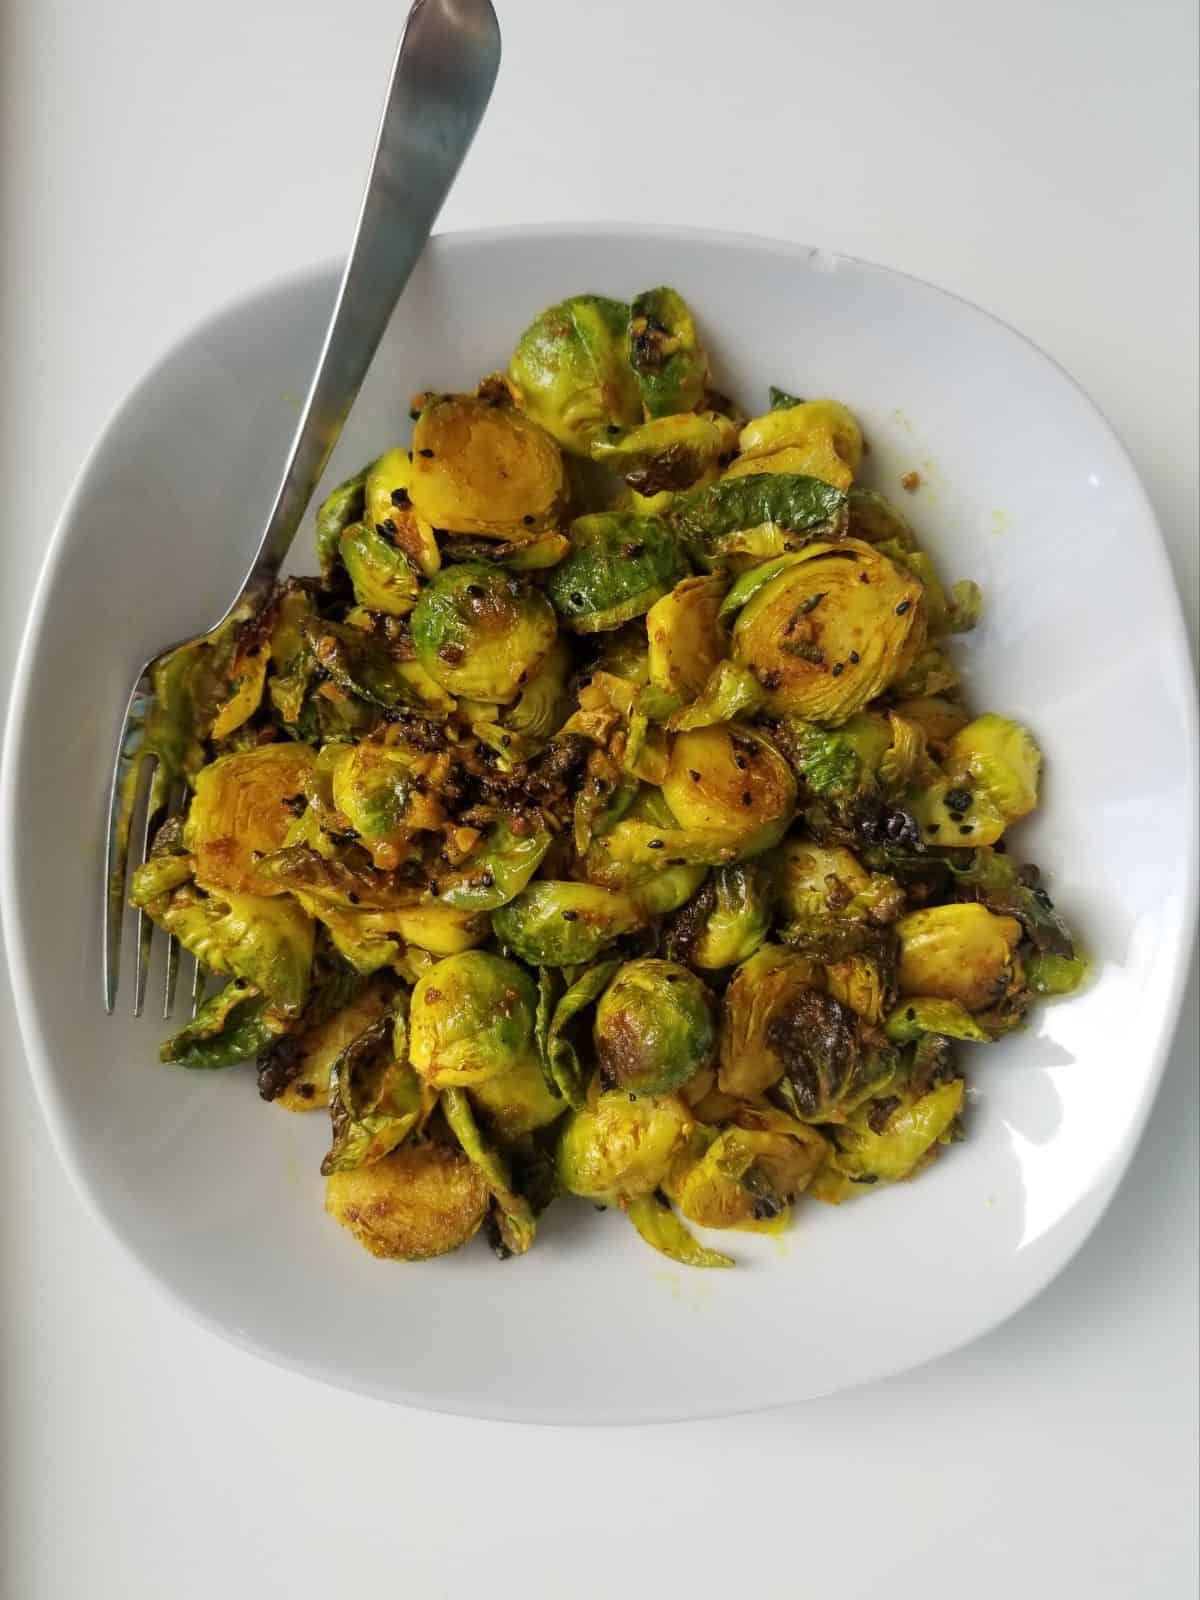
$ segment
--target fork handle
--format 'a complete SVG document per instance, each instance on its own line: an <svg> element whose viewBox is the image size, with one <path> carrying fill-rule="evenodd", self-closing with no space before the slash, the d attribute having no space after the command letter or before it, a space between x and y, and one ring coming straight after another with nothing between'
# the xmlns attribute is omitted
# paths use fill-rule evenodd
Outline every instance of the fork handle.
<svg viewBox="0 0 1200 1600"><path fill-rule="evenodd" d="M268 595L335 445L399 297L419 257L489 101L500 59L500 32L490 0L414 0L398 49L358 222L317 365L270 516L249 572L227 616L247 603L257 608Z"/></svg>

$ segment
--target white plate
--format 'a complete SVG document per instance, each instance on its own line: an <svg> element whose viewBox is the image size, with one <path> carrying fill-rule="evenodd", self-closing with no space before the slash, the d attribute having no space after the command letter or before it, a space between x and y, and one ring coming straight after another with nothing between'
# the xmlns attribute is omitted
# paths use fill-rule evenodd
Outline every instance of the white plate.
<svg viewBox="0 0 1200 1600"><path fill-rule="evenodd" d="M960 647L976 703L1027 720L1048 752L1044 807L1017 847L1049 870L1058 902L1093 950L1099 977L1084 995L1040 1014L1028 1032L973 1057L969 1137L919 1180L838 1209L805 1205L783 1242L731 1235L741 1266L728 1274L679 1270L649 1251L620 1219L575 1203L555 1206L530 1257L500 1266L481 1244L434 1264L393 1266L370 1259L324 1216L317 1164L328 1135L324 1117L294 1117L259 1102L250 1068L194 1074L157 1065L158 1021L104 1020L99 1001L100 854L106 780L121 707L134 671L152 650L211 623L237 584L269 503L335 289L332 268L277 282L228 307L168 353L123 405L88 460L63 514L35 595L14 690L3 780L3 910L17 1004L36 1086L63 1162L96 1214L177 1305L218 1333L275 1361L377 1396L445 1411L525 1420L606 1422L710 1416L803 1399L913 1366L978 1336L1042 1289L1080 1245L1113 1193L1147 1114L1176 1017L1189 950L1196 879L1195 716L1191 673L1176 596L1153 515L1125 453L1096 409L1046 356L986 314L921 282L826 253L744 238L643 228L571 226L440 237L425 254L331 465L330 482L407 434L407 396L420 386L463 387L498 365L535 311L573 291L625 294L665 281L679 285L702 318L721 382L751 408L765 405L767 383L847 401L866 426L871 481L890 491L914 467L925 485L905 506L949 577L975 576L988 597L985 625ZM311 531L304 534L295 565L312 570Z"/></svg>

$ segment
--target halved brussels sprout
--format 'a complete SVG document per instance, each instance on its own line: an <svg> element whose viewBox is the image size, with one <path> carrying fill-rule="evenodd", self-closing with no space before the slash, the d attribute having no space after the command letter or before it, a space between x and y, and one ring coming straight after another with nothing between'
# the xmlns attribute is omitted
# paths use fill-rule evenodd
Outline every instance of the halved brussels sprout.
<svg viewBox="0 0 1200 1600"><path fill-rule="evenodd" d="M310 979L314 945L314 923L289 896L270 898L224 890L207 895L188 883L146 899L142 895L154 886L145 866L135 873L130 901L144 908L151 919L179 940L180 945L213 973L242 979L260 989L272 1004L292 1012L303 1006Z"/></svg>
<svg viewBox="0 0 1200 1600"><path fill-rule="evenodd" d="M644 496L685 489L709 475L714 476L719 459L733 453L737 440L736 424L715 412L657 416L621 435L600 437L591 445L591 459L617 473L630 487Z"/></svg>
<svg viewBox="0 0 1200 1600"><path fill-rule="evenodd" d="M527 964L538 966L576 966L592 961L606 945L642 926L643 918L632 901L623 893L583 883L539 879L491 916L496 939Z"/></svg>
<svg viewBox="0 0 1200 1600"><path fill-rule="evenodd" d="M570 653L560 638L539 665L512 705L502 712L499 723L473 723L473 731L506 761L525 760L538 751L561 729L569 712L570 701L567 691L567 681L571 665Z"/></svg>
<svg viewBox="0 0 1200 1600"><path fill-rule="evenodd" d="M613 629L645 612L687 574L688 568L672 533L660 519L623 513L607 512L576 518L570 529L571 553L551 572L546 585L547 594L564 623L575 632L584 633Z"/></svg>
<svg viewBox="0 0 1200 1600"><path fill-rule="evenodd" d="M410 1019L410 1061L421 1076L436 1087L474 1086L537 1058L533 1035L536 993L532 978L516 963L477 949L439 961L413 989Z"/></svg>
<svg viewBox="0 0 1200 1600"><path fill-rule="evenodd" d="M499 1075L471 1085L469 1092L472 1102L481 1112L488 1128L506 1146L556 1121L567 1110L567 1102L548 1085L539 1058L534 1054Z"/></svg>
<svg viewBox="0 0 1200 1600"><path fill-rule="evenodd" d="M514 409L494 405L469 395L434 396L423 408L414 428L411 481L407 488L414 508L434 529L511 539L524 532L531 537L555 526L567 500L566 476L558 446L536 421Z"/></svg>
<svg viewBox="0 0 1200 1600"><path fill-rule="evenodd" d="M542 311L522 336L510 361L509 376L524 410L567 451L586 456L593 442L611 429L619 432L641 421L642 405L638 384L624 348L629 308L623 303L597 295L580 295Z"/></svg>
<svg viewBox="0 0 1200 1600"><path fill-rule="evenodd" d="M736 569L790 549L798 549L814 538L832 538L840 532L845 519L845 496L834 487L813 476L762 472L723 480L676 495L664 518L696 562L710 570L727 568Z"/></svg>
<svg viewBox="0 0 1200 1600"><path fill-rule="evenodd" d="M328 583L332 576L338 559L340 538L345 529L362 518L365 504L366 468L338 484L323 501L316 515L316 547L320 571L323 579Z"/></svg>
<svg viewBox="0 0 1200 1600"><path fill-rule="evenodd" d="M720 1040L719 1086L725 1093L745 1098L763 1093L784 1075L784 1062L768 1034L772 1023L793 1009L800 996L823 986L823 972L817 963L778 946L766 943L738 968L725 994Z"/></svg>
<svg viewBox="0 0 1200 1600"><path fill-rule="evenodd" d="M1020 724L995 714L987 714L974 719L952 737L944 766L948 777L953 782L964 780L971 793L973 805L982 796L997 809L1006 823L1010 824L1030 814L1037 806L1041 753L1030 732ZM969 821L972 806L963 807Z"/></svg>
<svg viewBox="0 0 1200 1600"><path fill-rule="evenodd" d="M1022 934L1021 924L1012 917L995 915L983 906L972 902L925 907L900 919L894 927L900 942L898 981L901 994L960 1002L969 1012L983 1011L1000 1001L1021 983L1021 963L1016 953Z"/></svg>
<svg viewBox="0 0 1200 1600"><path fill-rule="evenodd" d="M868 873L856 856L844 847L793 839L784 844L774 859L780 905L790 918L801 923L827 923L832 919L839 921L867 921L878 925L893 921L903 907L903 894L895 879L885 874Z"/></svg>
<svg viewBox="0 0 1200 1600"><path fill-rule="evenodd" d="M487 1212L490 1195L484 1176L459 1149L442 1144L426 1143L399 1147L382 1160L347 1171L333 1172L327 1179L326 1210L373 1255L387 1259L422 1261L462 1247L478 1230Z"/></svg>
<svg viewBox="0 0 1200 1600"><path fill-rule="evenodd" d="M863 1023L854 1010L829 993L814 989L797 991L765 1024L765 1042L783 1064L784 1074L781 1086L785 1099L799 1118L816 1122L838 1121L869 1096L879 1094L893 1080L899 1064L898 1054L878 1030Z"/></svg>
<svg viewBox="0 0 1200 1600"><path fill-rule="evenodd" d="M387 743L377 739L365 739L353 745L338 744L321 751L320 766L332 772L331 797L334 807L371 855L377 868L392 869L417 852L417 837L427 831L437 831L446 819L436 795L436 778L445 761L401 743Z"/></svg>
<svg viewBox="0 0 1200 1600"><path fill-rule="evenodd" d="M848 953L825 964L826 986L829 994L844 1007L870 1025L882 1024L885 1012L894 992L894 951L889 948L886 960L865 951Z"/></svg>
<svg viewBox="0 0 1200 1600"><path fill-rule="evenodd" d="M855 417L845 406L831 400L803 402L789 408L777 408L747 423L739 437L739 457L725 474L730 480L752 473L770 472L812 476L844 491L849 488L861 462L863 450L862 434Z"/></svg>
<svg viewBox="0 0 1200 1600"><path fill-rule="evenodd" d="M725 584L718 576L697 576L684 579L650 608L646 617L649 680L656 687L690 702L704 690L711 673L722 663L727 651L728 639L718 619Z"/></svg>
<svg viewBox="0 0 1200 1600"><path fill-rule="evenodd" d="M443 569L425 588L412 614L412 635L418 661L434 680L451 693L478 700L506 704L516 698L555 643L557 628L554 612L544 596L519 578L481 563L462 563Z"/></svg>
<svg viewBox="0 0 1200 1600"><path fill-rule="evenodd" d="M566 1120L558 1146L557 1169L564 1190L595 1201L614 1202L653 1192L665 1178L675 1157L683 1150L696 1122L685 1102L676 1095L639 1095L632 1101L626 1091L602 1093L590 1106L572 1113Z"/></svg>
<svg viewBox="0 0 1200 1600"><path fill-rule="evenodd" d="M357 603L370 610L397 616L406 615L416 602L420 587L416 572L405 554L392 543L390 534L380 531L390 523L372 527L364 523L355 523L343 532L339 546L342 561L349 576Z"/></svg>
<svg viewBox="0 0 1200 1600"><path fill-rule="evenodd" d="M254 1057L276 1039L287 1025L287 1019L272 1010L265 998L255 986L237 978L203 1004L193 1019L160 1046L159 1057L161 1061L192 1069L219 1069Z"/></svg>
<svg viewBox="0 0 1200 1600"><path fill-rule="evenodd" d="M843 724L905 671L925 641L924 588L912 574L900 569L868 544L848 539L835 544L811 544L747 603L733 626L733 658L754 672L765 692L767 710L777 715L793 714L826 724Z"/></svg>
<svg viewBox="0 0 1200 1600"><path fill-rule="evenodd" d="M676 1162L663 1187L687 1219L702 1227L751 1229L765 1224L778 1226L786 1217L789 1203L806 1188L828 1156L829 1144L814 1128L779 1115L788 1132L731 1126L723 1130L704 1130L704 1137L694 1141L696 1155Z"/></svg>
<svg viewBox="0 0 1200 1600"><path fill-rule="evenodd" d="M871 1101L850 1116L844 1124L833 1131L837 1149L833 1164L837 1170L858 1183L895 1182L910 1177L951 1133L962 1109L964 1083L960 1077L946 1081L917 1097L910 1094Z"/></svg>
<svg viewBox="0 0 1200 1600"><path fill-rule="evenodd" d="M711 1062L716 1042L713 998L703 982L685 967L669 961L650 959L629 962L620 968L598 1004L593 1033L603 1085L641 1094L663 1094L678 1087Z"/></svg>
<svg viewBox="0 0 1200 1600"><path fill-rule="evenodd" d="M412 452L400 446L386 452L367 468L362 521L400 555L406 558L421 575L429 578L440 568L441 558L433 529L413 508L410 494L414 473ZM359 592L356 584L356 592L361 604L370 604ZM346 559L344 542L341 555Z"/></svg>
<svg viewBox="0 0 1200 1600"><path fill-rule="evenodd" d="M629 360L638 381L642 402L649 417L656 418L695 409L703 399L708 373L708 357L698 337L691 311L681 295L670 287L662 286L640 293L631 305L628 334Z"/></svg>
<svg viewBox="0 0 1200 1600"><path fill-rule="evenodd" d="M662 784L663 795L685 836L693 830L723 842L733 853L708 857L716 863L755 856L779 841L794 815L797 794L794 776L783 756L764 734L743 724L723 724L681 733L674 738L668 770ZM673 841L663 855L676 854Z"/></svg>
<svg viewBox="0 0 1200 1600"><path fill-rule="evenodd" d="M184 831L184 843L195 859L195 877L200 887L269 895L279 893L280 889L256 871L255 857L281 848L297 811L305 802L305 789L314 765L313 753L308 746L288 741L221 757L198 772Z"/></svg>
<svg viewBox="0 0 1200 1600"><path fill-rule="evenodd" d="M697 911L685 942L686 952L679 955L691 965L706 970L719 970L746 961L765 940L770 926L774 905L774 885L771 870L767 865L757 862L716 868L697 900ZM680 918L688 918L691 907L680 912Z"/></svg>

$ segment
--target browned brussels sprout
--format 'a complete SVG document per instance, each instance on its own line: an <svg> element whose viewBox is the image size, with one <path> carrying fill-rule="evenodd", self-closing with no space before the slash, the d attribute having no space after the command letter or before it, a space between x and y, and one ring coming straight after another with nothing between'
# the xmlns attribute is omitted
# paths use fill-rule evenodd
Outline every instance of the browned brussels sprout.
<svg viewBox="0 0 1200 1600"><path fill-rule="evenodd" d="M203 888L271 895L281 891L256 869L256 858L283 847L297 808L304 809L307 785L314 767L314 754L307 745L290 742L269 744L250 751L223 756L198 772L183 839L194 859L196 882Z"/></svg>
<svg viewBox="0 0 1200 1600"><path fill-rule="evenodd" d="M531 537L555 526L565 506L567 490L565 472L558 446L545 430L523 413L465 395L435 396L423 409L414 429L411 483L407 486L413 509L435 529L509 539L525 534Z"/></svg>
<svg viewBox="0 0 1200 1600"><path fill-rule="evenodd" d="M480 1085L537 1058L533 1030L537 994L528 972L513 962L477 949L437 962L413 989L410 1024L410 1060L423 1079L438 1088Z"/></svg>
<svg viewBox="0 0 1200 1600"><path fill-rule="evenodd" d="M632 1100L626 1091L602 1093L592 1105L571 1114L565 1122L558 1146L557 1167L563 1189L594 1201L615 1202L653 1193L666 1177L674 1159L684 1148L696 1122L685 1102L675 1095L639 1095Z"/></svg>
<svg viewBox="0 0 1200 1600"><path fill-rule="evenodd" d="M506 704L515 699L554 645L557 631L554 612L543 595L520 578L481 563L464 563L445 568L425 587L412 615L412 638L419 664L444 690L479 701Z"/></svg>
<svg viewBox="0 0 1200 1600"><path fill-rule="evenodd" d="M594 1040L604 1086L641 1094L663 1094L680 1086L712 1060L716 1042L713 997L699 978L686 968L670 961L650 959L629 962L620 968L598 1004L594 1027Z"/></svg>
<svg viewBox="0 0 1200 1600"><path fill-rule="evenodd" d="M461 1248L477 1231L488 1209L489 1190L483 1173L460 1150L444 1144L426 1143L401 1146L382 1160L345 1171L334 1171L327 1179L326 1208L373 1256L397 1260L424 1260Z"/></svg>
<svg viewBox="0 0 1200 1600"><path fill-rule="evenodd" d="M698 337L691 311L681 295L673 289L663 286L638 294L630 309L628 339L629 361L635 373L647 415L652 419L694 410L702 401L707 381L708 357Z"/></svg>
<svg viewBox="0 0 1200 1600"><path fill-rule="evenodd" d="M626 355L625 338L629 309L624 303L596 295L575 296L541 313L522 336L510 361L509 376L524 410L567 451L584 456L598 438L630 428L641 420L642 404L637 381Z"/></svg>

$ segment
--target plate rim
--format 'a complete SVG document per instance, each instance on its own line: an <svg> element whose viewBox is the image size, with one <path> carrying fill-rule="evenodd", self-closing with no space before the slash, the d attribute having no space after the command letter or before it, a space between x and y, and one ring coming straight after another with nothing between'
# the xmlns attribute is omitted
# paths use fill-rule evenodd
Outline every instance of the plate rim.
<svg viewBox="0 0 1200 1600"><path fill-rule="evenodd" d="M1144 1133L1177 1034L1196 936L1197 906L1200 895L1200 773L1197 692L1190 638L1166 538L1137 466L1105 413L1064 366L1014 325L959 293L897 268L795 241L738 231L622 221L534 222L441 231L431 238L432 249L470 249L529 239L655 239L787 257L806 270L822 266L897 279L956 304L1004 330L1065 380L1104 434L1125 468L1152 537L1147 541L1168 606L1158 625L1178 669L1188 799L1192 818L1184 863L1180 927L1169 988L1151 1048L1146 1088L1101 1184L1078 1198L1071 1209L1091 1208L1076 1236L1056 1248L1014 1301L964 1337L951 1333L920 1359L885 1363L859 1380L753 1402L696 1411L609 1407L603 1413L464 1403L369 1381L269 1348L191 1299L159 1272L126 1236L73 1159L66 1102L57 1088L33 999L29 962L17 915L15 850L20 757L33 730L27 727L35 644L86 480L138 396L188 345L197 342L235 310L320 279L336 284L341 262L328 258L280 271L223 300L161 347L104 421L72 477L33 587L7 702L0 767L0 917L16 1016L28 1072L55 1152L84 1208L153 1290L204 1331L276 1366L345 1390L425 1412L528 1425L621 1426L700 1421L772 1410L916 1370L982 1338L1023 1310L1063 1272L1097 1228L1123 1180Z"/></svg>

